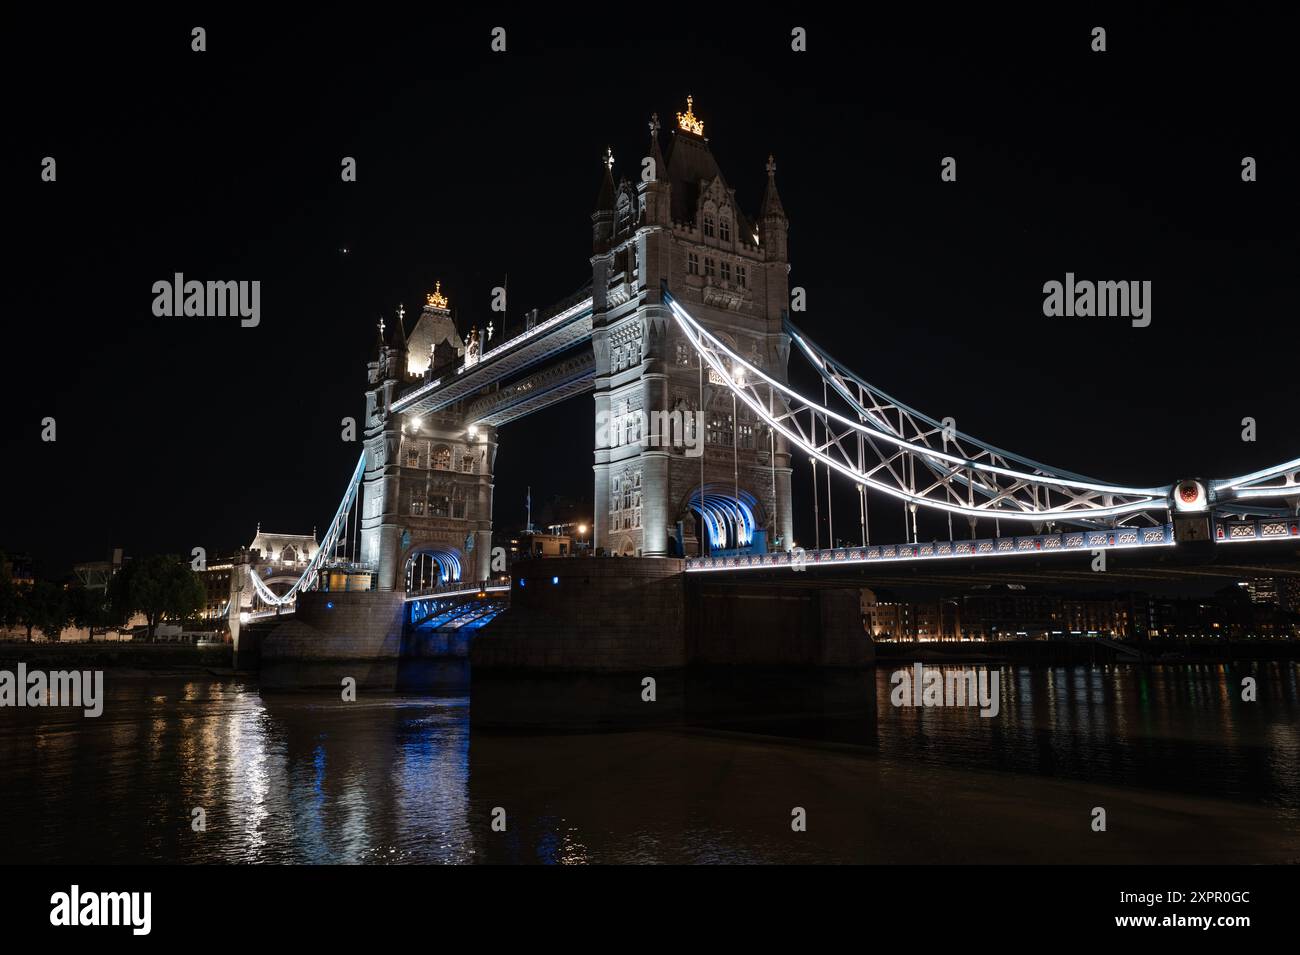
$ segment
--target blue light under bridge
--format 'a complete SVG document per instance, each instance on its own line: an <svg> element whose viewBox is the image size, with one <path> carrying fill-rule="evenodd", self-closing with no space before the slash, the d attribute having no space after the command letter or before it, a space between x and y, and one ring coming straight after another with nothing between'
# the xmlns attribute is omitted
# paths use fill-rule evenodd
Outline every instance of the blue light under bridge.
<svg viewBox="0 0 1300 955"><path fill-rule="evenodd" d="M462 570L459 556L455 551L422 549L410 555L407 562L407 590L435 584L442 584L461 580ZM436 581L431 578L436 577Z"/></svg>
<svg viewBox="0 0 1300 955"><path fill-rule="evenodd" d="M712 550L729 550L748 547L753 541L756 525L754 513L757 507L757 500L753 495L742 489L737 497L736 488L718 484L705 484L702 492L697 488L690 498L690 509L701 517Z"/></svg>

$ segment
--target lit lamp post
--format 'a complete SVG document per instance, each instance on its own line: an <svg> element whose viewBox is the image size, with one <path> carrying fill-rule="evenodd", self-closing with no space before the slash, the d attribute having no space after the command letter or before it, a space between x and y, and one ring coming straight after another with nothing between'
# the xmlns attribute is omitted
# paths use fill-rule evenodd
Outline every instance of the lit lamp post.
<svg viewBox="0 0 1300 955"><path fill-rule="evenodd" d="M580 545L584 545L581 549L585 549L585 537L587 530L587 525L579 523L578 527L579 541Z"/></svg>

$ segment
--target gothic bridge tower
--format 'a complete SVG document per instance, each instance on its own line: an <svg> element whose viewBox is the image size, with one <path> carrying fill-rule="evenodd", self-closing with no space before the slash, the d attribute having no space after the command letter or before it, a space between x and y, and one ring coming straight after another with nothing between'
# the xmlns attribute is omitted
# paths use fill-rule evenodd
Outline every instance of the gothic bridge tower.
<svg viewBox="0 0 1300 955"><path fill-rule="evenodd" d="M465 354L465 345L452 322L448 300L438 284L407 339L401 308L389 339L381 318L377 358L369 363L364 435L366 458L361 500L360 559L376 571L379 590L397 590L455 580L480 581L489 577L493 478L497 439L495 428L467 425L462 402L428 415L392 412L393 400L407 389L455 367Z"/></svg>
<svg viewBox="0 0 1300 955"><path fill-rule="evenodd" d="M699 511L721 502L711 515L750 514L755 527L767 530L769 547L791 547L790 456L784 442L753 417L701 361L662 302L661 282L715 335L752 364L784 383L790 346L781 324L788 304L787 221L775 185L775 163L768 157L766 187L757 219L745 214L717 163L689 97L662 152L657 115L651 119L647 162L637 161L638 183L615 182L609 151L593 220L593 344L596 362L594 480L595 489L594 544L612 553L652 556L701 553ZM703 547L745 544L745 529L716 526ZM682 434L666 433L682 421ZM695 427L702 417L704 435Z"/></svg>

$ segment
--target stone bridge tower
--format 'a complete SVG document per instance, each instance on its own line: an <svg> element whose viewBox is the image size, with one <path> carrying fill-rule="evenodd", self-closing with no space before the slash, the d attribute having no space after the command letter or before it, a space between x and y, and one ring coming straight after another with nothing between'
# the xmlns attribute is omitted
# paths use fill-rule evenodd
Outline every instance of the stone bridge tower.
<svg viewBox="0 0 1300 955"><path fill-rule="evenodd" d="M364 435L366 458L361 500L360 559L376 573L378 590L404 590L419 561L425 561L420 572L426 581L442 578L478 582L490 576L493 474L497 444L496 429L467 424L462 402L428 415L392 412L392 403L402 392L454 367L464 356L467 349L454 328L447 300L439 287L427 296L426 306L411 332L412 345L408 345L401 308L389 339L380 321L377 359L369 363Z"/></svg>
<svg viewBox="0 0 1300 955"><path fill-rule="evenodd" d="M712 332L751 363L784 383L790 343L781 326L788 303L787 221L775 185L775 164L769 156L765 191L757 220L746 215L717 163L688 96L686 113L679 113L664 154L657 115L651 121L647 156L639 162L638 183L615 182L609 151L593 220L593 344L595 356L594 545L612 553L657 556L700 552L692 503L701 504L701 485L712 495L748 501L758 527L767 530L769 546L791 547L790 456L783 440L753 418L743 404L734 409L730 391L705 369L662 301L661 282Z"/></svg>

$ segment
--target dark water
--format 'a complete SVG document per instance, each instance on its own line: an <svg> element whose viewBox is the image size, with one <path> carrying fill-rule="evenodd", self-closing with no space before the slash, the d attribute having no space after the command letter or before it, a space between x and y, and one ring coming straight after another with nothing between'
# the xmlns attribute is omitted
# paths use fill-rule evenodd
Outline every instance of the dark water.
<svg viewBox="0 0 1300 955"><path fill-rule="evenodd" d="M352 704L322 693L261 693L255 684L214 678L106 677L108 701L98 720L63 710L0 710L0 862L1243 862L1300 862L1300 668L1292 662L1233 666L1001 668L1001 712L991 720L961 709L899 709L890 705L889 665L826 691L792 691L769 684L747 694L743 673L711 696L719 705L691 711L692 724L606 732L505 731L471 726L469 696L363 692ZM1257 679L1258 702L1240 701L1241 677ZM579 715L586 704L580 693L556 696ZM1094 807L1107 810L1107 832L1090 828ZM191 828L196 807L206 813L206 832ZM790 827L796 808L807 816L806 832ZM496 808L505 810L505 832L492 830Z"/></svg>

